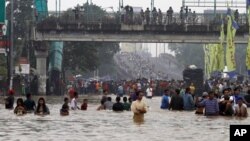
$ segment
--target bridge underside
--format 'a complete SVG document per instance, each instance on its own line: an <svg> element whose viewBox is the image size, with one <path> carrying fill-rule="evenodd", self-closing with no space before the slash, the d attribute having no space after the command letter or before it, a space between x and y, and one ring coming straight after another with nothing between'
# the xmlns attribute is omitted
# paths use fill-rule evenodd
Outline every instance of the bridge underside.
<svg viewBox="0 0 250 141"><path fill-rule="evenodd" d="M79 24L70 25L65 26L56 24L58 25L50 26L52 25L40 26L34 29L34 40L39 41L80 41L115 42L126 42L165 43L219 43L220 27L216 26L193 25L187 26L180 26L178 25L170 27L162 25L149 26L131 25L110 25L106 26L101 24L97 25L86 25L82 26ZM248 40L247 27L239 29L235 38L235 43L240 44L246 44ZM226 32L225 35L226 38Z"/></svg>

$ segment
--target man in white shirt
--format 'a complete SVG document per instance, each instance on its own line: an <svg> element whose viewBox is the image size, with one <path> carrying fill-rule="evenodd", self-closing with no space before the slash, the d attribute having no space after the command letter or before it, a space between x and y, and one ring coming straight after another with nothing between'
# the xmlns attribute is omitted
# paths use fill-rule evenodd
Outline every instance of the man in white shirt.
<svg viewBox="0 0 250 141"><path fill-rule="evenodd" d="M81 109L77 106L77 102L78 94L77 92L74 92L73 97L70 104L71 109L74 110Z"/></svg>
<svg viewBox="0 0 250 141"><path fill-rule="evenodd" d="M149 86L146 90L146 97L151 99L153 95L153 91L152 87Z"/></svg>

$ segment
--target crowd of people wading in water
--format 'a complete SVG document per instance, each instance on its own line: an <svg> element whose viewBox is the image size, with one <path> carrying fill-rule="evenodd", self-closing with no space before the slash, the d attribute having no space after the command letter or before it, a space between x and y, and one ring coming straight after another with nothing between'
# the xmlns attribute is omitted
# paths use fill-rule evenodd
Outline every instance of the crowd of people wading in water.
<svg viewBox="0 0 250 141"><path fill-rule="evenodd" d="M188 86L182 81L161 81L160 85L162 92L162 98L161 102L158 107L164 110L193 111L195 114L199 114L207 116L226 116L247 117L248 115L247 108L250 107L250 86L247 81L241 83L237 82L232 82L222 79L217 80L212 80L206 81L207 89L201 94L196 94L196 89L194 84L192 83ZM100 104L97 108L97 110L113 110L114 112L131 111L134 113L134 120L143 121L144 115L148 111L148 107L146 98L150 99L154 98L157 86L154 83L154 81L142 81L139 79L128 85L127 81L123 81L117 85L117 91L112 94L116 94L115 102L112 101L112 95L109 91L108 87L102 89ZM26 94L26 101L19 97L16 101L16 105L14 108L15 94L15 90L9 90L7 98L5 100L5 109L12 109L16 115L24 115L28 113L33 113L36 115L49 115L50 111L44 98L40 97L37 103L32 99L32 95L29 93ZM84 98L80 107L78 105L78 92L71 88L68 92L68 96L64 98L64 102L60 111L61 116L69 115L71 110L88 110L88 99Z"/></svg>

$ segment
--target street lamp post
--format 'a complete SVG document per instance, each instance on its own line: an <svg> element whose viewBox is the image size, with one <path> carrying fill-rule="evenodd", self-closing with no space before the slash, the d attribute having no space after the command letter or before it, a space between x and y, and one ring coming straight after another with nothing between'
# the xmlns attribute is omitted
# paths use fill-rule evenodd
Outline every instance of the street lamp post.
<svg viewBox="0 0 250 141"><path fill-rule="evenodd" d="M13 0L11 0L11 16L10 21L11 19L10 27L10 31L11 29L10 34L10 43L9 58L10 64L9 68L10 74L10 78L9 89L12 89L13 87L13 42L14 44L13 37L13 33L14 35L13 29L14 17L13 19L14 15L13 17L14 11L14 7Z"/></svg>

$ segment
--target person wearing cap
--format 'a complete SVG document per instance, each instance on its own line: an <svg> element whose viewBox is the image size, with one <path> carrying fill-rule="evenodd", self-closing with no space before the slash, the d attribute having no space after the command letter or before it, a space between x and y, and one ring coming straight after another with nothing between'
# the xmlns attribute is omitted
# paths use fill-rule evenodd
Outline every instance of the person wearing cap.
<svg viewBox="0 0 250 141"><path fill-rule="evenodd" d="M13 91L12 89L8 91L8 96L5 100L5 108L8 109L13 109L14 107L13 108L15 98L14 97L14 92L15 94L14 89Z"/></svg>
<svg viewBox="0 0 250 141"><path fill-rule="evenodd" d="M214 96L214 92L212 91L211 90L208 94L208 99L207 99L204 100L197 105L202 106L205 108L205 116L214 116L219 115L219 106L217 100Z"/></svg>
<svg viewBox="0 0 250 141"><path fill-rule="evenodd" d="M247 117L248 115L247 109L247 105L243 103L243 99L242 98L238 98L237 103L237 105L235 107L235 116L240 117Z"/></svg>
<svg viewBox="0 0 250 141"><path fill-rule="evenodd" d="M200 103L208 98L208 93L207 92L203 92L202 95L202 97L197 98L196 104L197 106L195 113L196 114L204 114L204 107L199 105L198 103Z"/></svg>

